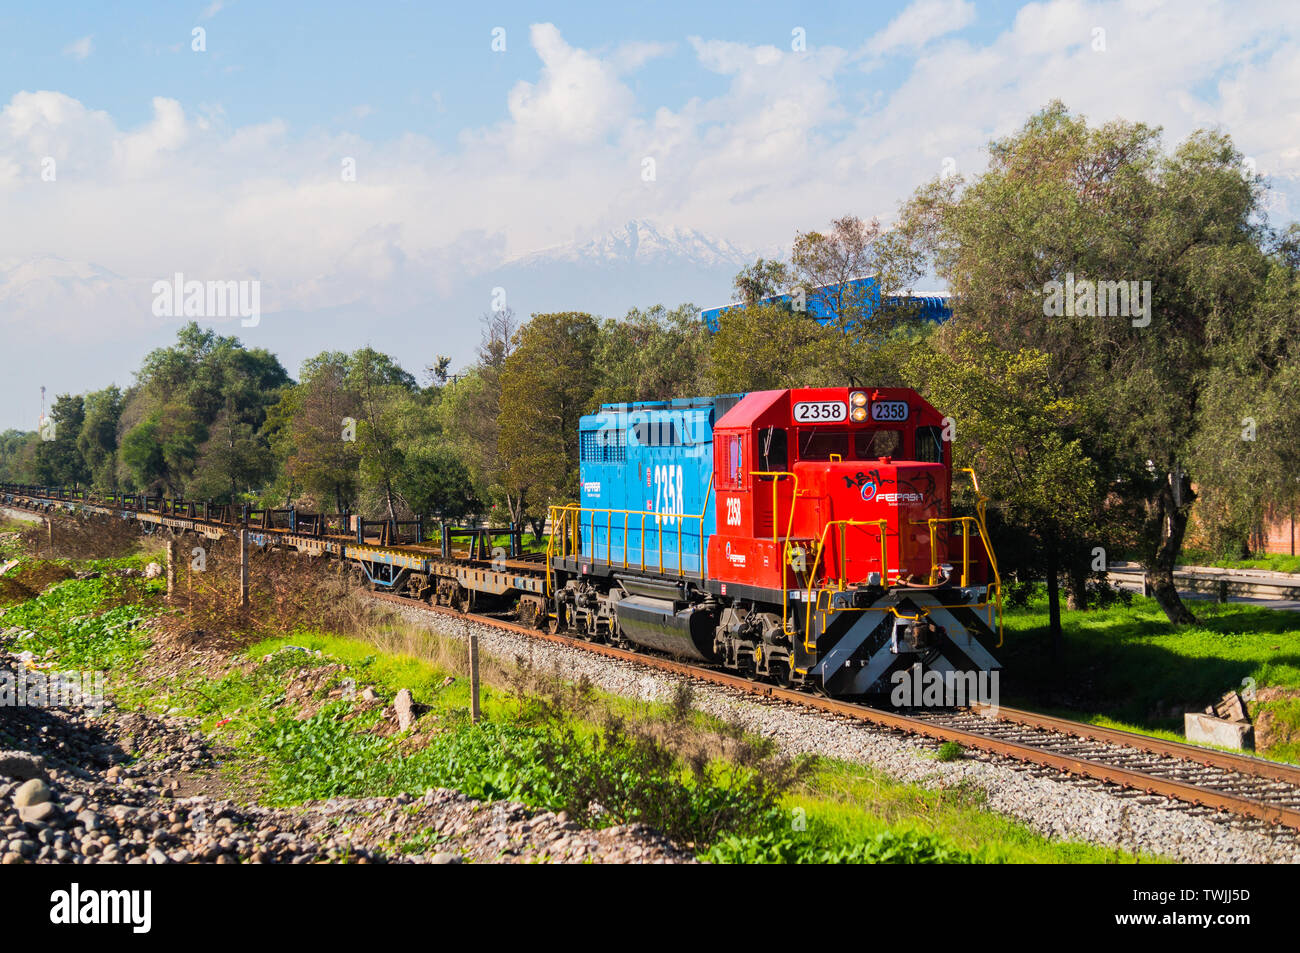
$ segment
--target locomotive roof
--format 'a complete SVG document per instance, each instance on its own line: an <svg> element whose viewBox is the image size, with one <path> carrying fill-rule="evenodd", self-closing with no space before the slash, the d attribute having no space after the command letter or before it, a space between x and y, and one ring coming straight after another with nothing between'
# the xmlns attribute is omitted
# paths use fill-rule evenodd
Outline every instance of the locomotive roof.
<svg viewBox="0 0 1300 953"><path fill-rule="evenodd" d="M627 411L706 408L730 401L736 401L745 396L744 393L654 401L640 401L625 403L615 402L602 404L599 411Z"/></svg>

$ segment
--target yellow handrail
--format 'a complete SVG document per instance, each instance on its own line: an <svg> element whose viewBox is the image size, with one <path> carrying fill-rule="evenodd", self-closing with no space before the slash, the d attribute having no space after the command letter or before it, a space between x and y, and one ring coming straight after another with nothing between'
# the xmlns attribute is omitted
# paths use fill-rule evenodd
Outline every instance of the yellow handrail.
<svg viewBox="0 0 1300 953"><path fill-rule="evenodd" d="M817 568L820 562L828 533L833 526L842 526L842 533L850 526L873 526L877 527L881 545L881 584L888 588L887 530L889 522L884 519L872 521L847 520L831 520L825 524L808 578L808 593L805 601L806 611L804 646L805 650L815 652L816 646L811 640L811 622L816 606L814 595ZM841 576L838 582L838 591L844 591L843 565L841 567ZM841 562L845 558L841 546ZM820 600L820 591L815 599Z"/></svg>
<svg viewBox="0 0 1300 953"><path fill-rule="evenodd" d="M996 558L988 535L985 517L985 510L987 498L980 489L977 475L972 467L960 468L970 475L977 499L976 508L981 539L984 544L989 560L994 579L995 602L997 611L999 641L996 647L1002 647L1004 639L1003 612L1001 598L1001 590L1002 586Z"/></svg>
<svg viewBox="0 0 1300 953"><path fill-rule="evenodd" d="M777 493L779 478L788 477L794 480L793 492L785 537L789 538L791 534L795 507L798 494L798 477L795 473L788 471L751 471L750 476L755 477L772 477L772 538L774 543L778 541L777 529L778 507Z"/></svg>
<svg viewBox="0 0 1300 953"><path fill-rule="evenodd" d="M604 562L613 566L612 549L612 515L617 514L623 516L623 566L628 567L627 542L630 516L640 516L641 558L640 570L646 571L645 537L647 516L660 518L657 534L659 572L667 571L663 559L663 539L664 527L670 518L677 521L675 532L677 536L677 575L685 578L684 559L683 525L689 520L697 523L700 543L699 564L698 578L706 578L707 540L703 532L703 521L706 516L713 487L713 477L711 472L704 496L703 510L698 514L657 513L653 511L616 508L588 508L579 503L553 505L549 509L553 532L548 543L548 567L547 571L548 591L551 585L550 559L554 556L555 525L557 520L563 520L559 555L565 558L580 555L579 533L583 525L583 514L590 514L589 524L593 546L596 538L596 518L598 514L606 515L607 541L607 553L605 561L592 557L593 562Z"/></svg>

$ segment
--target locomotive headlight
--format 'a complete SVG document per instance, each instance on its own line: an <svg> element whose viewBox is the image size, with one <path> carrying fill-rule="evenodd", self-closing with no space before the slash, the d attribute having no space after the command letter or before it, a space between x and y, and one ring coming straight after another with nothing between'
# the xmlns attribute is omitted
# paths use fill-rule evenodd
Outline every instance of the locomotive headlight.
<svg viewBox="0 0 1300 953"><path fill-rule="evenodd" d="M851 403L854 408L865 408L869 399L865 392L855 392L851 394ZM856 417L853 419L862 419Z"/></svg>
<svg viewBox="0 0 1300 953"><path fill-rule="evenodd" d="M861 406L856 406L851 413L851 419L855 422L861 422L867 420L867 411L865 407Z"/></svg>

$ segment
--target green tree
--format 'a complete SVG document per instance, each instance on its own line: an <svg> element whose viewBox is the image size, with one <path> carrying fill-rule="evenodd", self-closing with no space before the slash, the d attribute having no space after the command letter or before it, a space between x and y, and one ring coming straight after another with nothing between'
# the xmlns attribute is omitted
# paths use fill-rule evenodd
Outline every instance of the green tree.
<svg viewBox="0 0 1300 953"><path fill-rule="evenodd" d="M1266 271L1258 183L1242 173L1241 157L1225 134L1197 132L1168 155L1160 147L1158 129L1120 121L1093 128L1056 102L1029 120L1020 132L991 144L988 170L967 184L957 176L926 184L904 207L899 224L884 241L884 257L903 281L922 275L931 264L958 296L957 321L988 333L1009 351L1029 347L1051 356L1050 381L1063 394L1099 408L1082 439L1089 456L1124 497L1135 522L1131 528L1153 593L1172 622L1193 621L1179 597L1172 576L1194 499L1192 467L1204 422L1202 410L1228 341L1259 320L1254 310Z"/></svg>
<svg viewBox="0 0 1300 953"><path fill-rule="evenodd" d="M599 377L595 398L596 403L662 400L699 396L707 392L709 387L707 368L710 335L694 305L684 304L671 310L660 304L646 310L633 309L621 320L607 320L601 326L594 354Z"/></svg>
<svg viewBox="0 0 1300 953"><path fill-rule="evenodd" d="M35 476L33 472L36 447L41 441L36 431L20 431L11 429L0 433L0 481L6 482L27 483L35 483Z"/></svg>
<svg viewBox="0 0 1300 953"><path fill-rule="evenodd" d="M207 428L208 438L198 450L195 472L188 484L187 494L200 498L234 502L259 488L272 472L273 460L271 450L266 440L262 439L252 425L240 419L231 401L229 408L222 410Z"/></svg>
<svg viewBox="0 0 1300 953"><path fill-rule="evenodd" d="M742 268L733 281L733 287L739 302L746 306L757 306L764 298L783 294L790 282L790 272L785 263L775 260L766 260L760 257L753 265Z"/></svg>
<svg viewBox="0 0 1300 953"><path fill-rule="evenodd" d="M501 451L500 437L502 377L511 354L518 341L519 324L510 308L488 313L483 318L484 327L476 362L466 373L452 377L448 386L443 389L437 409L445 440L467 468L478 499L501 505L511 520L522 519L524 496L515 497L513 488L506 488L507 462Z"/></svg>
<svg viewBox="0 0 1300 953"><path fill-rule="evenodd" d="M383 503L386 519L398 519L400 497L398 486L404 466L404 452L401 439L402 433L410 427L402 419L415 411L410 399L418 390L415 379L388 356L367 347L354 352L349 359L346 380L348 388L357 395L357 448L362 479L377 490Z"/></svg>
<svg viewBox="0 0 1300 953"><path fill-rule="evenodd" d="M1089 419L1089 408L1079 400L1062 396L1051 381L1051 357L1031 349L1002 350L989 335L947 327L934 336L929 347L916 351L908 365L908 375L934 405L950 414L954 468L972 467L981 478L983 490L992 496L991 519L1002 570L1038 570L1048 578L1049 632L1055 652L1060 650L1061 634L1058 580L1065 548L1085 525L1095 531L1094 520L1103 507L1108 488L1077 435Z"/></svg>
<svg viewBox="0 0 1300 953"><path fill-rule="evenodd" d="M118 484L117 468L118 460L118 430L124 406L124 399L121 390L114 385L101 390L89 393L84 398L85 415L81 430L77 438L77 447L85 462L95 489L102 492L116 492Z"/></svg>
<svg viewBox="0 0 1300 953"><path fill-rule="evenodd" d="M578 477L578 439L579 417L595 408L594 396L598 377L594 359L600 329L596 319L585 313L567 312L536 315L516 333L517 344L507 359L502 374L501 408L499 420L499 448L507 466L502 480L512 521L521 522L526 512L545 512L545 505L574 499Z"/></svg>
<svg viewBox="0 0 1300 953"><path fill-rule="evenodd" d="M268 407L278 400L280 390L291 382L275 355L263 349L245 349L237 338L220 336L191 322L179 330L174 346L152 350L145 358L122 412L122 448L131 440L134 450L121 458L131 483L140 489L178 493L188 489L198 492L193 482L202 451L212 438L210 428L222 414L228 429L251 430L259 442L266 439L260 434ZM153 453L133 431L146 427L151 439L159 443L159 453Z"/></svg>
<svg viewBox="0 0 1300 953"><path fill-rule="evenodd" d="M85 420L85 405L83 396L65 394L57 397L51 409L50 418L52 426L44 431L35 451L35 478L38 483L49 485L69 485L87 482L90 477L90 471L78 447L78 439Z"/></svg>
<svg viewBox="0 0 1300 953"><path fill-rule="evenodd" d="M341 352L323 352L303 364L300 383L284 391L279 402L268 414L268 436L279 458L286 497L304 493L312 505L342 513L356 506L360 487L360 459L357 440L357 420L360 414L360 397L348 384L349 358Z"/></svg>

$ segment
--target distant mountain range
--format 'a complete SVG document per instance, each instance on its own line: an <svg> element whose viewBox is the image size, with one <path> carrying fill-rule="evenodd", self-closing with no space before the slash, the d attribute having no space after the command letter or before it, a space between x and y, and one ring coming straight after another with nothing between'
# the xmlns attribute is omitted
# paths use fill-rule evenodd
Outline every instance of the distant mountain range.
<svg viewBox="0 0 1300 953"><path fill-rule="evenodd" d="M661 303L672 307L688 301L702 308L725 303L731 298L733 278L740 268L753 262L758 253L729 241L709 236L692 229L658 225L642 220L635 220L588 241L565 243L521 255L472 280L473 285L506 288L508 304L520 315L558 309L587 311L613 317L622 315L631 307L647 307Z"/></svg>
<svg viewBox="0 0 1300 953"><path fill-rule="evenodd" d="M755 253L724 239L716 239L689 228L661 227L642 220L632 220L622 226L592 240L580 243L570 242L538 250L508 261L506 265L545 266L559 262L597 264L676 264L705 268L723 266L738 268L752 261Z"/></svg>
<svg viewBox="0 0 1300 953"><path fill-rule="evenodd" d="M417 376L436 354L448 354L459 367L472 361L481 336L480 318L490 310L494 288L505 288L506 303L522 321L534 313L563 310L584 311L604 317L621 317L632 307L695 305L702 309L729 303L736 272L761 254L694 230L635 220L595 238L542 248L506 261L486 271L469 272L438 293L421 273L396 279L420 283L406 288L357 287L353 299L334 308L276 312L265 311L257 329L242 328L237 319L201 321L250 345L272 349L295 376L302 361L324 349L348 350L367 345L389 352ZM112 382L128 385L148 349L171 343L185 318L155 318L151 310L153 281L172 274L166 267L148 276L124 276L91 262L35 254L29 258L0 260L0 325L14 342L41 343L39 348L12 364L0 392L0 431L9 426L32 427L39 413L39 385L48 385L48 394L96 390Z"/></svg>

